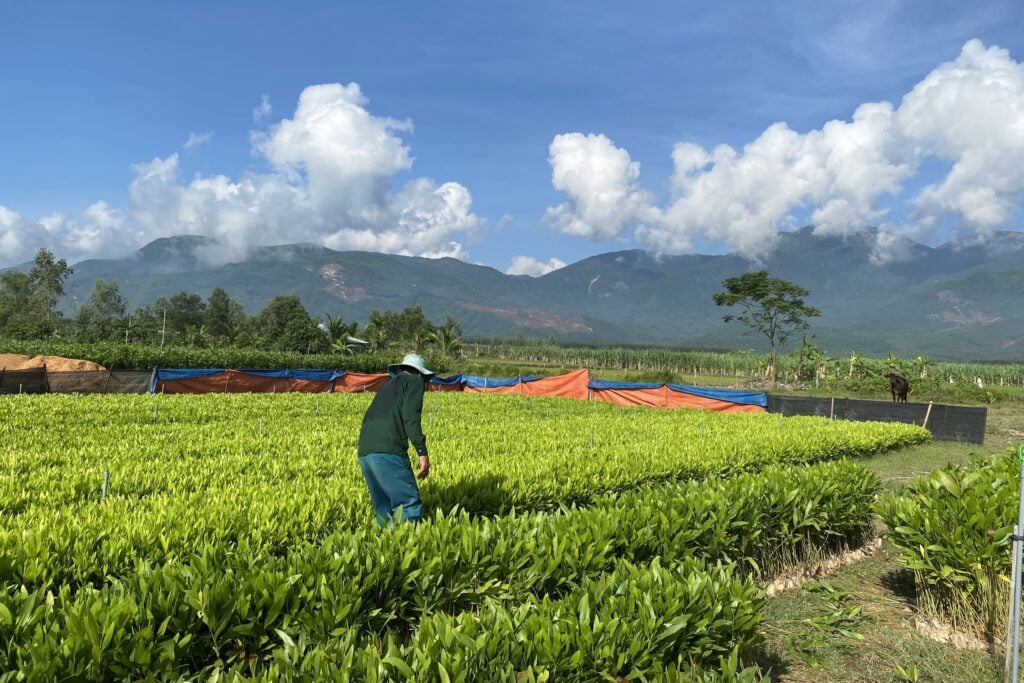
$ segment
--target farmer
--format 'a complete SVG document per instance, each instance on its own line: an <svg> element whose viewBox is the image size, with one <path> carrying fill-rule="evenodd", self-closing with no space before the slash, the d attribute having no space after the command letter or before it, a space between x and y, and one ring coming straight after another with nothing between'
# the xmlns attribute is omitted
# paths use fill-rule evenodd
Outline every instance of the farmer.
<svg viewBox="0 0 1024 683"><path fill-rule="evenodd" d="M422 356L408 353L400 363L387 366L390 379L378 392L364 415L358 445L358 459L367 484L378 525L384 526L392 521L394 514L400 509L404 520L418 521L422 513L422 505L416 479L425 479L429 474L430 466L425 437L420 426L425 386L434 373L426 368ZM414 476L407 452L410 441L419 457L418 473Z"/></svg>

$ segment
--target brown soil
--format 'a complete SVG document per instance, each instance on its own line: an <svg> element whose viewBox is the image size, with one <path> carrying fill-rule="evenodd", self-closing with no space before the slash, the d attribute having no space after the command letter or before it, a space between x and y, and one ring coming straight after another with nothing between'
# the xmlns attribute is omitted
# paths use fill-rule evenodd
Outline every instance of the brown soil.
<svg viewBox="0 0 1024 683"><path fill-rule="evenodd" d="M57 356L37 356L33 357L17 354L0 354L0 368L8 370L21 370L39 368L45 366L48 371L59 372L104 371L104 367L92 361L65 358Z"/></svg>
<svg viewBox="0 0 1024 683"><path fill-rule="evenodd" d="M0 369L11 369L9 370L19 369L26 361L31 360L29 356L17 354L0 354Z"/></svg>

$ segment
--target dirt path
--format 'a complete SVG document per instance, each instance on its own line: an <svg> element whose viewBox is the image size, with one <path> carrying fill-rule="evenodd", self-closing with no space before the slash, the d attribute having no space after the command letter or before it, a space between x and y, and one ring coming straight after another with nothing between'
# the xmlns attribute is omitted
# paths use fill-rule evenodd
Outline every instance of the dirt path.
<svg viewBox="0 0 1024 683"><path fill-rule="evenodd" d="M899 567L896 549L885 541L875 554L859 562L845 566L831 577L770 598L765 609L763 625L765 644L759 664L775 681L797 683L825 681L847 682L936 681L976 681L980 683L1001 681L1003 659L988 654L958 649L936 642L917 632L914 621L913 580L909 573Z"/></svg>

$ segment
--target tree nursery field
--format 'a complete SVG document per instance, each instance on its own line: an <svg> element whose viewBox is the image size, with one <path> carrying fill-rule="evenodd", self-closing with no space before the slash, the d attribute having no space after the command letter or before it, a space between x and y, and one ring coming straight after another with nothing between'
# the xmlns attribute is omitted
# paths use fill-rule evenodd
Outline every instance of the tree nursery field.
<svg viewBox="0 0 1024 683"><path fill-rule="evenodd" d="M859 546L870 533L879 481L856 458L929 440L928 432L916 426L683 410L667 411L561 399L428 393L422 417L435 467L421 489L430 514L426 522L377 529L356 459L359 425L369 394L0 396L0 680L167 680L540 681L760 680L767 673L756 668L765 583L790 567Z"/></svg>

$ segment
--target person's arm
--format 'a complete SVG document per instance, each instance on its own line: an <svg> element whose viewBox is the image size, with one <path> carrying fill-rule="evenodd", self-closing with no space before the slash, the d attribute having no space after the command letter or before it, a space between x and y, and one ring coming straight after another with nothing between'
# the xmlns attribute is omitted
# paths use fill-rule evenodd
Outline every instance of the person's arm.
<svg viewBox="0 0 1024 683"><path fill-rule="evenodd" d="M418 377L411 377L403 383L403 391L401 412L406 434L418 455L422 458L428 457L426 441L421 425L424 394L424 388L422 380Z"/></svg>

